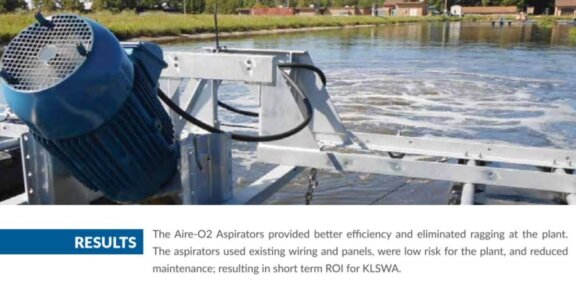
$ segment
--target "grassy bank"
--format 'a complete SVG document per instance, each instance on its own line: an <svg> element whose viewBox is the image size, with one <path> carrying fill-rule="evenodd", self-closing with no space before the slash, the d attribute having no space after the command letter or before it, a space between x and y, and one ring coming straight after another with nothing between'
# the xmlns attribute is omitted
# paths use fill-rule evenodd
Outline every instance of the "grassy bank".
<svg viewBox="0 0 576 288"><path fill-rule="evenodd" d="M546 28L550 28L558 21L568 21L572 20L573 17L567 16L540 16L534 18L538 26Z"/></svg>
<svg viewBox="0 0 576 288"><path fill-rule="evenodd" d="M571 41L575 42L576 44L576 28L572 28L570 31L570 37Z"/></svg>
<svg viewBox="0 0 576 288"><path fill-rule="evenodd" d="M213 17L209 15L193 15L171 14L157 12L138 15L131 12L116 14L108 12L100 12L86 15L108 27L122 40L139 37L173 36L183 34L192 34L213 32ZM315 27L324 27L362 25L378 25L402 23L447 21L461 21L460 17L449 18L441 16L421 17L382 17L360 16L339 17L327 16L290 16L284 17L272 16L268 17L264 16L255 17L230 15L222 15L218 17L221 32L236 32L281 29ZM32 12L23 14L0 14L0 43L6 43L19 32L34 21ZM484 21L493 20L499 17L480 17L471 16L464 17L463 21ZM536 20L544 26L551 25L555 17L543 17Z"/></svg>
<svg viewBox="0 0 576 288"><path fill-rule="evenodd" d="M148 13L140 15L128 12L117 14L105 12L86 15L110 28L120 39L126 39L140 37L170 36L174 35L213 32L213 17L209 15L188 15L159 13ZM218 17L221 32L235 32L295 28L343 26L354 25L371 25L433 21L445 21L444 17L439 16L431 17L388 17L352 16L348 17L310 16L267 17L263 16L256 17L229 15L222 15ZM6 14L0 15L0 42L6 43L20 31L34 21L33 14Z"/></svg>

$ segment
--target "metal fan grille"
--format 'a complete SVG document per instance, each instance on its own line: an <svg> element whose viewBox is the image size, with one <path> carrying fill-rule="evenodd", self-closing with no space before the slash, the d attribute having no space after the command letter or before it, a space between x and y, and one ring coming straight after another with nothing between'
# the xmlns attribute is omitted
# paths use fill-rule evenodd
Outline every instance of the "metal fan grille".
<svg viewBox="0 0 576 288"><path fill-rule="evenodd" d="M86 20L74 15L54 15L50 20L53 24L52 28L44 27L37 23L30 26L13 39L7 47L2 59L2 67L14 80L9 85L18 90L35 91L50 87L64 80L76 70L86 59L84 51L90 51L93 43L93 32Z"/></svg>

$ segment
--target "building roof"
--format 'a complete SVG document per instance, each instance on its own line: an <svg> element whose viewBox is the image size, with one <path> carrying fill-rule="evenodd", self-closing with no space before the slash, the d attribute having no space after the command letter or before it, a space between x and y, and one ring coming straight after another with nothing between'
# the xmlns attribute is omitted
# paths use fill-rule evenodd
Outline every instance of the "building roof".
<svg viewBox="0 0 576 288"><path fill-rule="evenodd" d="M556 0L555 2L555 6L558 7L576 7L576 0Z"/></svg>
<svg viewBox="0 0 576 288"><path fill-rule="evenodd" d="M462 13L467 14L512 14L517 13L517 7L515 6L489 6L485 7L479 6L478 7L472 6L462 6Z"/></svg>
<svg viewBox="0 0 576 288"><path fill-rule="evenodd" d="M423 2L405 2L401 3L398 3L397 6L400 7L421 7L427 6L427 4Z"/></svg>
<svg viewBox="0 0 576 288"><path fill-rule="evenodd" d="M322 12L327 10L327 8L323 7L316 8L308 7L295 7L297 8L293 8L298 12Z"/></svg>
<svg viewBox="0 0 576 288"><path fill-rule="evenodd" d="M350 7L330 7L327 9L334 10L354 10L358 8L354 6Z"/></svg>
<svg viewBox="0 0 576 288"><path fill-rule="evenodd" d="M426 4L427 1L413 0L385 0L383 6L394 6L398 4L410 3L413 4L418 4L423 3L421 4Z"/></svg>

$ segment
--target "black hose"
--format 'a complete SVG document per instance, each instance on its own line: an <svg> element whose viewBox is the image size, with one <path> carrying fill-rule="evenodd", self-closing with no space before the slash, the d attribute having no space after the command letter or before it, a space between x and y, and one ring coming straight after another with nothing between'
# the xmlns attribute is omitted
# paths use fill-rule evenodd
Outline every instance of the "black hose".
<svg viewBox="0 0 576 288"><path fill-rule="evenodd" d="M315 72L320 78L323 84L323 86L326 86L327 82L326 76L325 75L322 70L315 66L314 65L297 63L282 63L277 66L282 69L287 68L296 68L308 70Z"/></svg>
<svg viewBox="0 0 576 288"><path fill-rule="evenodd" d="M259 117L259 113L257 112L248 111L239 109L229 105L219 100L218 101L218 105L223 108L232 112L243 115L253 117Z"/></svg>
<svg viewBox="0 0 576 288"><path fill-rule="evenodd" d="M285 132L277 134L261 136L254 136L230 133L233 140L248 142L265 142L274 141L290 137L304 129L310 122L312 118L313 112L312 106L300 88L285 72L281 72L288 83L299 95L306 109L306 116L303 122L297 126ZM214 127L194 117L181 108L174 102L159 88L158 94L159 98L171 109L184 119L189 122L211 133L226 133L224 131Z"/></svg>
<svg viewBox="0 0 576 288"><path fill-rule="evenodd" d="M291 63L284 63L278 65L280 69L291 68L304 69L312 71L316 73L320 78L325 87L327 82L325 75L322 70L315 66L307 64ZM229 105L219 100L218 101L218 105L223 108L232 112L247 116L254 117L259 117L259 113L250 111L242 110Z"/></svg>
<svg viewBox="0 0 576 288"><path fill-rule="evenodd" d="M388 152L389 157L393 159L403 159L405 156L405 154L403 153Z"/></svg>

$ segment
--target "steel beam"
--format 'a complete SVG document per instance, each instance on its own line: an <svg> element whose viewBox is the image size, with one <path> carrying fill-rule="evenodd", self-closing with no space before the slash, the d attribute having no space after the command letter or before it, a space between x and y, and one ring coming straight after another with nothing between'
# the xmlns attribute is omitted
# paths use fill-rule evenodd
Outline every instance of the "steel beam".
<svg viewBox="0 0 576 288"><path fill-rule="evenodd" d="M28 197L26 193L22 193L13 197L0 202L0 205L23 205L28 203Z"/></svg>
<svg viewBox="0 0 576 288"><path fill-rule="evenodd" d="M23 124L18 124L6 122L0 122L0 137L11 138L18 138L23 134L28 132L29 130L27 126Z"/></svg>
<svg viewBox="0 0 576 288"><path fill-rule="evenodd" d="M303 122L305 118L297 101L291 89L286 82L281 72L278 72L275 86L262 86L260 98L261 99L260 120L260 135L272 135L282 133L294 128ZM279 140L273 142L277 145L281 145L287 148L291 147L318 148L317 142L310 128L311 124L308 127L289 137Z"/></svg>
<svg viewBox="0 0 576 288"><path fill-rule="evenodd" d="M233 191L232 170L231 141L230 134L225 133L223 134L212 134L194 135L190 134L181 144L181 179L184 204L221 204L232 198Z"/></svg>
<svg viewBox="0 0 576 288"><path fill-rule="evenodd" d="M173 99L181 107L186 111L190 113L191 110L199 110L194 108L201 106L213 95L209 95L202 97L205 92L204 89L209 81L203 79L194 83L190 83L183 88L178 89L178 91L174 94ZM180 135L184 128L187 123L186 120L172 111L170 111L174 114L173 117L175 135ZM194 111L197 113L199 111Z"/></svg>
<svg viewBox="0 0 576 288"><path fill-rule="evenodd" d="M313 149L277 147L273 145L259 145L258 158L267 163L309 167L332 170L378 174L458 182L543 190L568 193L576 193L576 177L569 175L564 175L534 171L498 168L459 165L450 163L418 161L405 159L393 159L386 157L374 155L319 151Z"/></svg>
<svg viewBox="0 0 576 288"><path fill-rule="evenodd" d="M198 79L222 80L237 81L270 85L274 83L276 76L276 58L272 56L252 55L248 54L206 53L176 52L165 52L165 60L169 65L162 73L162 78L173 78L188 77Z"/></svg>
<svg viewBox="0 0 576 288"><path fill-rule="evenodd" d="M235 194L234 198L224 203L230 205L241 205L246 204L253 205L262 203L288 183L302 172L305 168L299 167L279 165L275 168L242 190L236 193Z"/></svg>
<svg viewBox="0 0 576 288"><path fill-rule="evenodd" d="M312 124L312 129L316 135L318 140L327 140L332 142L345 143L350 143L347 135L347 131L335 109L334 105L328 92L315 72L303 69L292 69L291 75L298 84L312 105L314 112L314 116ZM314 65L313 61L308 53L300 54L294 56L294 62L301 64ZM333 136L328 139L328 135Z"/></svg>
<svg viewBox="0 0 576 288"><path fill-rule="evenodd" d="M0 152L10 149L14 148L15 147L19 147L19 142L20 142L19 138L11 138L13 139L8 139L0 142Z"/></svg>
<svg viewBox="0 0 576 288"><path fill-rule="evenodd" d="M299 55L303 54L307 54L308 52L301 50L281 50L273 49L275 50L265 49L243 48L229 48L227 47L221 50L217 50L213 47L203 47L203 50L210 53L240 54L261 55L286 56Z"/></svg>
<svg viewBox="0 0 576 288"><path fill-rule="evenodd" d="M102 194L88 189L65 170L59 162L53 157L32 137L28 134L23 134L21 140L21 144L25 189L29 204L86 204L102 196Z"/></svg>
<svg viewBox="0 0 576 288"><path fill-rule="evenodd" d="M431 139L399 136L371 134L367 133L353 133L358 141L370 149L403 153L445 157L459 159L469 159L493 162L500 162L538 166L560 168L576 168L576 151L566 150L529 147L498 144L487 144L455 139Z"/></svg>

